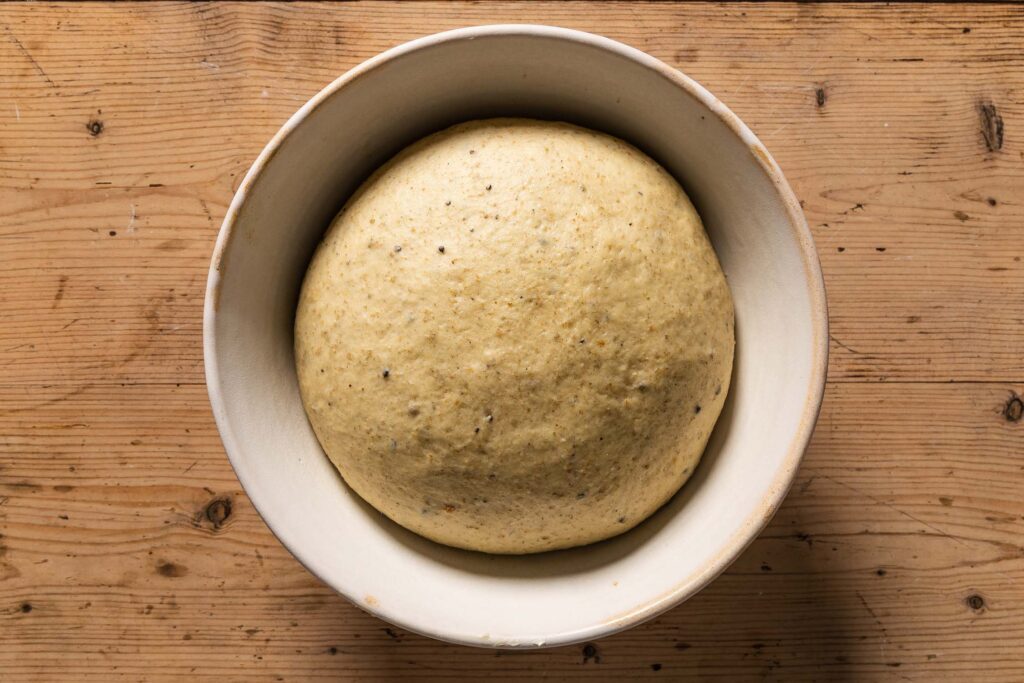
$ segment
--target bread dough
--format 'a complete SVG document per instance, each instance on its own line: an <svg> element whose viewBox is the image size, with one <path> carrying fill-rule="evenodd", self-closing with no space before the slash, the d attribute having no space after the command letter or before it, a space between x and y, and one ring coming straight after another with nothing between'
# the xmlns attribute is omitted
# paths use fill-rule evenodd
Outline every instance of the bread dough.
<svg viewBox="0 0 1024 683"><path fill-rule="evenodd" d="M366 181L333 222L311 262L301 292L295 324L296 363L303 401L319 441L351 489L399 525L443 544L494 553L530 553L590 543L622 533L652 514L682 486L699 460L729 388L734 346L733 307L726 281L696 211L677 182L654 161L619 139L568 124L518 119L496 119L462 124L431 136L404 150Z"/></svg>

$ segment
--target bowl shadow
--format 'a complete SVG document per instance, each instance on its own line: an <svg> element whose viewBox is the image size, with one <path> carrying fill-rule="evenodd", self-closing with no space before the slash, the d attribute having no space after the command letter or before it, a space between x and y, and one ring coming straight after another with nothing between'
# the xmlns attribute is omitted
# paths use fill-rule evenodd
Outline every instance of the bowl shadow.
<svg viewBox="0 0 1024 683"><path fill-rule="evenodd" d="M815 513L799 502L783 505L776 520L739 556L734 564L704 590L656 618L625 631L598 640L553 648L515 651L463 647L383 626L356 646L358 652L382 652L382 657L409 657L401 671L378 671L374 681L408 680L409 671L450 656L477 675L509 673L511 667L524 671L560 671L567 677L595 676L604 680L622 680L656 674L670 680L816 680L843 681L864 680L857 663L878 657L863 640L863 629L851 628L851 614L870 609L829 563L834 554L833 539L802 532L814 527Z"/></svg>

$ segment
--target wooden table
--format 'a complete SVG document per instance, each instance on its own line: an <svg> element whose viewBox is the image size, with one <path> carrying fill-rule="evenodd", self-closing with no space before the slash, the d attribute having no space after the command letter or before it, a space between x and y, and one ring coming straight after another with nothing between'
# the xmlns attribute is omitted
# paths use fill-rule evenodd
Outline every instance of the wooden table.
<svg viewBox="0 0 1024 683"><path fill-rule="evenodd" d="M220 680L570 678L841 680L1023 680L1024 664L1024 341L1024 12L1020 6L584 4L4 4L0 17L0 680L159 680L202 675ZM632 44L687 72L722 98L767 143L804 204L828 283L832 337L829 385L817 431L791 494L771 525L727 573L695 598L651 623L593 644L523 654L446 645L403 632L361 612L310 576L270 534L239 487L222 449L208 406L202 366L201 315L208 262L221 218L245 170L280 124L312 94L348 68L400 41L462 25L511 21L552 23L597 32Z"/></svg>

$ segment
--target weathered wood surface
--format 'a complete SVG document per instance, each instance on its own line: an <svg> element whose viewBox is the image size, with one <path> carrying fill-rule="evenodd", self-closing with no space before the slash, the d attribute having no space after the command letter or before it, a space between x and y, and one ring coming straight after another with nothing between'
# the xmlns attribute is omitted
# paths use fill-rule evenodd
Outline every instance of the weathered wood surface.
<svg viewBox="0 0 1024 683"><path fill-rule="evenodd" d="M563 678L680 677L793 680L1021 680L1024 676L1024 425L1017 393L1024 393L1024 15L1022 6L589 4L216 4L0 5L0 680L168 679L189 674L233 680ZM201 312L207 265L218 226L241 175L278 126L315 91L357 62L406 39L456 26L507 21L549 23L591 30L628 42L686 71L714 91L762 137L804 202L827 280L833 338L829 387L816 435L792 493L772 524L728 572L700 595L653 622L590 646L505 654L445 645L389 627L346 603L304 571L270 534L242 493L223 453L207 403L202 371Z"/></svg>

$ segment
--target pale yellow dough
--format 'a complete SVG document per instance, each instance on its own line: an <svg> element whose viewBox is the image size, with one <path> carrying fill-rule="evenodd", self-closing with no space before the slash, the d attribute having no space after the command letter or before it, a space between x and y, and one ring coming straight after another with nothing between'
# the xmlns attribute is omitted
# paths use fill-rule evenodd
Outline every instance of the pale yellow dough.
<svg viewBox="0 0 1024 683"><path fill-rule="evenodd" d="M697 464L728 392L734 349L733 307L726 281L698 216L679 184L653 160L618 139L567 124L498 118L459 125L415 143L380 169L359 189L332 224L309 266L298 305L294 336L298 377L308 416L323 448L353 491L398 524L443 544L495 553L530 553L591 543L626 531L653 513L681 487Z"/></svg>

